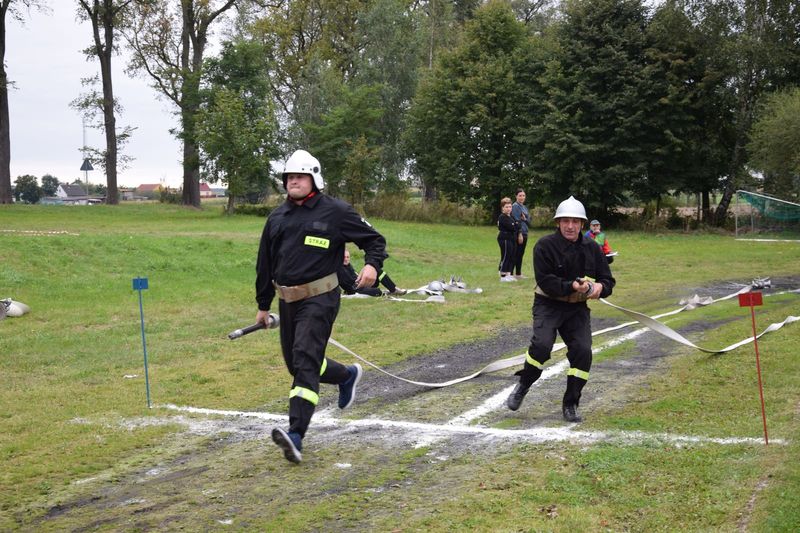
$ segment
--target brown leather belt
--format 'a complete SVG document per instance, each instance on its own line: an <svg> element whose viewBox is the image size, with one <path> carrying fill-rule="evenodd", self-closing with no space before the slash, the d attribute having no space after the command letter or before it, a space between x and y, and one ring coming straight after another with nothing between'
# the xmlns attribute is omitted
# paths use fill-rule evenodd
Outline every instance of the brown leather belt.
<svg viewBox="0 0 800 533"><path fill-rule="evenodd" d="M568 296L552 296L546 293L536 284L535 293L548 298L554 299L560 301L571 303L577 303L584 302L588 300L586 293L579 293L575 292Z"/></svg>
<svg viewBox="0 0 800 533"><path fill-rule="evenodd" d="M324 277L304 284L293 286L283 286L273 282L278 297L287 303L291 303L329 292L334 289L339 285L338 278L335 272Z"/></svg>

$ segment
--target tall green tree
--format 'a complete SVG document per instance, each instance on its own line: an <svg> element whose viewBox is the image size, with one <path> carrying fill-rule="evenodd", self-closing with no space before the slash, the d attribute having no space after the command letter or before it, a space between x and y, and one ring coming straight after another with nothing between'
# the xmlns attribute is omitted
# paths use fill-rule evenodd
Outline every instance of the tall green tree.
<svg viewBox="0 0 800 533"><path fill-rule="evenodd" d="M7 43L6 38L6 24L7 16L18 22L22 21L26 12L33 8L41 8L45 6L44 2L37 0L0 0L0 204L8 204L12 203L10 171L10 162L11 158L10 143L9 98L8 91L10 82L6 68L5 56Z"/></svg>
<svg viewBox="0 0 800 533"><path fill-rule="evenodd" d="M49 174L45 174L41 179L42 185L41 184L42 191L45 196L55 196L58 189L59 182L57 178Z"/></svg>
<svg viewBox="0 0 800 533"><path fill-rule="evenodd" d="M378 86L382 114L377 126L381 157L378 173L379 179L377 186L382 190L395 191L404 189L405 185L399 178L406 166L406 158L401 145L400 138L405 117L416 88L420 54L418 37L419 18L407 8L405 0L377 0L359 25L360 41L365 44L357 57L357 74L348 85L352 86Z"/></svg>
<svg viewBox="0 0 800 533"><path fill-rule="evenodd" d="M345 89L344 101L322 116L318 124L307 124L303 126L309 136L309 150L321 161L327 188L332 195L353 197L360 195L358 189L365 191L370 190L376 186L379 178L377 166L370 165L374 172L369 175L364 175L362 167L358 187L351 189L350 184L354 183L352 176L348 176L348 169L353 168L352 160L354 148L358 147L361 153L369 153L371 159L376 154L380 155L378 125L383 112L380 101L379 86L361 86L351 90Z"/></svg>
<svg viewBox="0 0 800 533"><path fill-rule="evenodd" d="M196 128L197 113L201 104L200 85L204 57L212 25L242 0L182 0L178 3L170 0L150 0L135 5L130 28L126 30L125 36L133 55L129 69L133 72L142 73L151 80L153 87L175 105L180 119L180 127L175 130L183 145L183 188L182 197L183 205L200 206L199 180L200 172L200 161Z"/></svg>
<svg viewBox="0 0 800 533"><path fill-rule="evenodd" d="M18 177L15 181L15 192L14 194L17 201L21 201L25 203L32 204L38 203L42 196L42 190L37 181L37 177L30 175L24 175Z"/></svg>
<svg viewBox="0 0 800 533"><path fill-rule="evenodd" d="M508 194L520 156L515 149L520 127L519 117L512 112L516 108L512 103L521 93L514 71L515 58L527 37L524 25L517 21L507 2L490 1L475 12L474 18L466 24L463 41L451 51L442 53L432 71L423 78L409 114L406 142L415 161L415 170L426 183L432 184L452 200L469 203L477 201L493 212L499 212L499 199Z"/></svg>
<svg viewBox="0 0 800 533"><path fill-rule="evenodd" d="M719 42L714 36L706 34L688 17L680 3L670 0L657 8L647 27L647 39L645 77L649 108L647 112L644 145L648 157L646 173L634 182L633 190L638 198L645 201L658 200L667 192L680 191L702 194L705 215L709 210L709 193L717 187L720 176L724 174L727 149L732 140L731 115L726 89L722 83L726 76L708 59Z"/></svg>
<svg viewBox="0 0 800 533"><path fill-rule="evenodd" d="M548 73L557 60L558 46L552 32L536 33L525 40L518 53L514 57L513 73L519 89L516 95L509 103L511 115L517 117L518 133L512 140L515 146L515 153L519 154L520 160L514 162L515 168L507 187L510 195L517 188L523 188L527 193L529 206L541 202L542 198L547 198L549 206L549 184L544 178L547 171L546 162L541 156L548 141L548 137L544 127L544 122L551 109L547 85Z"/></svg>
<svg viewBox="0 0 800 533"><path fill-rule="evenodd" d="M687 3L687 8L707 33L722 36L713 56L727 75L724 81L732 102L734 136L732 146L729 151L726 171L722 177L722 195L715 212L716 222L721 223L725 220L734 192L748 176L746 166L749 137L759 100L764 95L792 84L797 85L800 80L800 13L795 0L696 0Z"/></svg>
<svg viewBox="0 0 800 533"><path fill-rule="evenodd" d="M750 164L765 175L764 189L767 193L795 201L800 200L800 88L796 87L790 90L775 93L767 97L753 126L748 150L750 154Z"/></svg>
<svg viewBox="0 0 800 533"><path fill-rule="evenodd" d="M237 197L267 190L271 181L271 160L278 157L277 132L278 128L270 98L270 88L266 75L265 56L261 44L255 41L241 41L224 43L220 56L207 62L204 101L198 116L197 133L198 143L201 149L201 166L204 176L211 182L221 181L228 186L227 213L233 213Z"/></svg>
<svg viewBox="0 0 800 533"><path fill-rule="evenodd" d="M115 108L116 104L113 88L112 65L112 58L116 49L115 40L119 26L123 24L131 5L135 0L78 0L78 14L80 19L87 20L91 23L93 44L84 51L88 58L96 58L100 65L102 88L102 96L99 98L94 95L90 96L85 110L92 112L97 107L102 114L106 144L103 167L105 171L107 187L106 203L115 205L119 203L119 196L117 184L117 170L119 143L117 136ZM131 135L129 127L124 134L125 139Z"/></svg>
<svg viewBox="0 0 800 533"><path fill-rule="evenodd" d="M575 194L593 212L606 212L623 201L626 191L647 172L645 141L648 106L644 51L647 19L645 9L640 0L574 0L567 3L564 20L558 30L559 51L558 62L553 64L547 79L551 109L544 122L545 144L541 156L545 170L543 174L553 201Z"/></svg>

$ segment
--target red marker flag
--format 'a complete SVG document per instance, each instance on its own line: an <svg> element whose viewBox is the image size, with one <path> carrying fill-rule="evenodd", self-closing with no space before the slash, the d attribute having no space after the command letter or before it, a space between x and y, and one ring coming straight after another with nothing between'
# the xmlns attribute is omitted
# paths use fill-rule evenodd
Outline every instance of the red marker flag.
<svg viewBox="0 0 800 533"><path fill-rule="evenodd" d="M740 307L746 307L759 306L763 305L763 300L761 292L746 292L738 295L739 303Z"/></svg>
<svg viewBox="0 0 800 533"><path fill-rule="evenodd" d="M768 446L768 437L764 398L758 346L755 320L754 307L763 305L762 293L757 291L752 291L738 295L740 307L750 307L751 312L753 336L756 359L760 397L765 442Z"/></svg>

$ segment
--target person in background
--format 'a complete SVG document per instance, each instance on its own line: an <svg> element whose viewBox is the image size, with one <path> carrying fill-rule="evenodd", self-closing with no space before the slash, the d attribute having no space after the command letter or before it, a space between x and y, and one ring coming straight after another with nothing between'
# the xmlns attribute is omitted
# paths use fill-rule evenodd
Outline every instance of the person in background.
<svg viewBox="0 0 800 533"><path fill-rule="evenodd" d="M533 333L523 369L518 372L519 380L507 400L507 407L513 411L518 410L530 387L541 376L545 362L550 359L556 335L560 335L567 347L567 358L570 364L567 374L567 386L562 402L562 415L567 422L581 422L578 407L582 389L587 382L592 361L592 338L589 307L585 301L610 296L615 285L609 266L599 247L581 233L581 229L586 217L583 204L571 196L558 206L554 219L557 225L555 232L544 236L538 240L534 248L534 266L536 285L533 306Z"/></svg>
<svg viewBox="0 0 800 533"><path fill-rule="evenodd" d="M514 266L515 276L518 279L523 278L522 271L522 265L528 239L528 234L530 219L529 209L524 205L526 200L526 194L524 190L518 189L516 195L516 200L512 206L512 216L519 225L519 231L517 239L517 243Z"/></svg>
<svg viewBox="0 0 800 533"><path fill-rule="evenodd" d="M276 294L279 298L280 338L283 357L293 380L289 395L289 430L277 427L272 429L271 436L274 443L280 447L287 461L298 463L302 460L302 443L319 399L320 383L337 384L339 391L338 405L341 410L349 407L355 399L356 387L363 373L360 364L346 366L326 356L325 351L340 305L340 295L337 269L341 265L346 242L353 242L365 251L365 265L356 279L356 288L373 286L387 256L385 238L347 203L322 193L324 184L319 161L305 150L297 150L286 161L282 176L287 195L286 201L270 213L263 230L256 262L256 299L258 306L256 322L269 326L269 310Z"/></svg>
<svg viewBox="0 0 800 533"><path fill-rule="evenodd" d="M511 215L512 207L510 198L506 197L501 200L501 213L497 221L498 231L497 239L500 249L501 256L499 266L500 281L506 282L511 281L516 281L512 274L516 253L517 241L519 230L519 224Z"/></svg>
<svg viewBox="0 0 800 533"><path fill-rule="evenodd" d="M585 236L595 241L601 248L609 264L611 264L614 259L612 250L609 244L605 233L601 231L601 224L599 220L593 219L590 223L590 229L586 231Z"/></svg>
<svg viewBox="0 0 800 533"><path fill-rule="evenodd" d="M384 272L379 270L377 278L372 286L359 288L356 287L357 274L351 264L349 250L345 249L343 263L338 268L337 273L339 284L342 289L346 294L350 295L358 293L373 296L383 296L383 291L379 288L379 284L383 284L387 290L387 294L401 296L407 294L406 290L398 288L389 276Z"/></svg>

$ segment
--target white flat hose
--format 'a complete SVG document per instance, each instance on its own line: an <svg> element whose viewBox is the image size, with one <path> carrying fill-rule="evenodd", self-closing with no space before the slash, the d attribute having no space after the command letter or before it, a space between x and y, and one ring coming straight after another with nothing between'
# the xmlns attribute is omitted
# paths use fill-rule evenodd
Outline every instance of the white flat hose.
<svg viewBox="0 0 800 533"><path fill-rule="evenodd" d="M676 314L685 310L695 309L695 305L689 304L672 311L651 317L611 303L601 298L601 302L614 308L634 319L634 321L603 329L592 333L592 337L598 335L640 323L654 331L675 341L707 353L723 353L754 341L752 336L743 340L721 349L709 349L698 346L667 326L654 319ZM393 378L414 385L431 388L440 388L449 386L472 379L481 375L524 364L527 354L523 354L495 361L489 364L472 374L444 382L434 383L410 380L392 373L362 357L332 338L327 341L334 346L358 359L364 363ZM789 316L783 322L771 324L755 338L759 338L766 333L778 330L784 325L800 320L798 316ZM746 287L734 293L714 300L711 303L733 298L740 294L751 291L751 287ZM563 349L567 345L561 343L554 345L551 354Z"/></svg>

